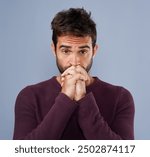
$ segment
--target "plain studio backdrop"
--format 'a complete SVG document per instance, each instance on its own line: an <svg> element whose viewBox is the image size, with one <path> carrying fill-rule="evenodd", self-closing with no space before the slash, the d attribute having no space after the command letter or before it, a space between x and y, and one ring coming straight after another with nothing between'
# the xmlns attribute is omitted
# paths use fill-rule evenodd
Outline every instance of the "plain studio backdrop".
<svg viewBox="0 0 150 157"><path fill-rule="evenodd" d="M92 75L96 75L101 79L112 84L124 86L126 88L132 93L135 103L135 139L150 139L150 75L149 71L150 65L150 0L68 0L17 0L0 0L0 139L12 139L14 124L14 108L16 97L21 89L28 85L37 83L48 79L54 75L58 75L58 71L55 63L55 59L50 49L51 35L50 23L55 14L59 11L73 7L84 7L87 11L91 11L93 18L97 24L99 50L94 60L93 66L91 70Z"/></svg>

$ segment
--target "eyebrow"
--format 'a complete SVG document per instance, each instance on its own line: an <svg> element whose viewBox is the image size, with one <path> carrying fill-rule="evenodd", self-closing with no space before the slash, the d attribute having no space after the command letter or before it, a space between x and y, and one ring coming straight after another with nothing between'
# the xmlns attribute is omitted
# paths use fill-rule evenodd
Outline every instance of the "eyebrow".
<svg viewBox="0 0 150 157"><path fill-rule="evenodd" d="M90 49L91 48L87 45L84 45L79 47L80 48L83 49L81 48L86 48Z"/></svg>
<svg viewBox="0 0 150 157"><path fill-rule="evenodd" d="M71 48L71 46L63 45L62 45L58 48Z"/></svg>
<svg viewBox="0 0 150 157"><path fill-rule="evenodd" d="M66 45L62 45L58 48L71 48L71 46ZM81 49L86 48L90 49L90 46L86 45L81 46L79 48Z"/></svg>

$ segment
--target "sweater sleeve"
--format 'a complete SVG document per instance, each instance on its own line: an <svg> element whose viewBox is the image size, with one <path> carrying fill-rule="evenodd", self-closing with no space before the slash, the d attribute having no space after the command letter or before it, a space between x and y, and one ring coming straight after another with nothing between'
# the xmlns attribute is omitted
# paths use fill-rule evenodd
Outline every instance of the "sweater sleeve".
<svg viewBox="0 0 150 157"><path fill-rule="evenodd" d="M74 101L70 100L65 94L61 93L56 97L54 105L53 105L40 124L37 124L37 119L35 115L36 114L35 109L36 109L35 104L34 97L32 91L27 87L26 89L21 92L20 93L17 98L15 106L15 123L14 134L13 139L15 140L19 139L30 140L37 140L54 139L52 140L60 139L66 125L70 117L75 109L77 105Z"/></svg>
<svg viewBox="0 0 150 157"><path fill-rule="evenodd" d="M78 102L79 104L79 124L82 130L84 135L87 140L119 140L124 139L129 140L134 139L134 131L133 127L134 123L134 104L133 99L131 95L126 89L122 88L118 99L116 110L114 114L114 119L111 126L110 127L106 121L105 121L103 115L102 117L101 112L97 105L94 97L92 93L87 94L85 97Z"/></svg>

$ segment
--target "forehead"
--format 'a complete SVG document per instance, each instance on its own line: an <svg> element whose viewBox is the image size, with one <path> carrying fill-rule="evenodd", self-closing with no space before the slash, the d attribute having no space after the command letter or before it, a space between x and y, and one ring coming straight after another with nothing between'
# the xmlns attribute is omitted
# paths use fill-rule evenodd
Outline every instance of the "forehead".
<svg viewBox="0 0 150 157"><path fill-rule="evenodd" d="M80 37L67 35L65 36L59 36L58 38L58 42L56 43L60 46L61 45L73 45L71 46L76 45L80 46L83 45L91 45L92 47L92 40L90 36Z"/></svg>

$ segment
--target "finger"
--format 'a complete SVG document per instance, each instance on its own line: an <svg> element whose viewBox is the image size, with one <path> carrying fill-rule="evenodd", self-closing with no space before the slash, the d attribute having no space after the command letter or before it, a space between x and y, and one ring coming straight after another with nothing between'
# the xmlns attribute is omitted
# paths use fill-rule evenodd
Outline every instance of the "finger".
<svg viewBox="0 0 150 157"><path fill-rule="evenodd" d="M78 73L74 75L72 75L72 79L76 81L79 80L86 81L87 79L85 76L79 73Z"/></svg>
<svg viewBox="0 0 150 157"><path fill-rule="evenodd" d="M64 78L66 78L63 80L68 79L70 79L74 76L70 75L66 75Z"/></svg>
<svg viewBox="0 0 150 157"><path fill-rule="evenodd" d="M61 82L61 87L63 87L64 83L65 82Z"/></svg>
<svg viewBox="0 0 150 157"><path fill-rule="evenodd" d="M60 77L61 87L63 86L65 78L64 77Z"/></svg>
<svg viewBox="0 0 150 157"><path fill-rule="evenodd" d="M65 79L66 78L61 76L60 80L61 80L62 83Z"/></svg>
<svg viewBox="0 0 150 157"><path fill-rule="evenodd" d="M67 71L63 73L64 74L60 76L64 77L68 75L75 75L77 73L75 69L69 69L71 70L67 70Z"/></svg>
<svg viewBox="0 0 150 157"><path fill-rule="evenodd" d="M76 70L77 72L85 76L86 80L90 79L89 78L89 77L88 73L85 71L86 70L80 67L77 67Z"/></svg>
<svg viewBox="0 0 150 157"><path fill-rule="evenodd" d="M78 81L76 80L79 80L86 81L86 77L83 75L79 73L74 74L76 75L67 75L63 78L65 78L63 82L66 80L69 80L74 82L74 83Z"/></svg>
<svg viewBox="0 0 150 157"><path fill-rule="evenodd" d="M88 74L84 68L82 66L78 65L76 68L76 71L85 75L89 75Z"/></svg>
<svg viewBox="0 0 150 157"><path fill-rule="evenodd" d="M61 88L64 84L66 79L67 80L68 80L72 78L72 75L68 75L64 77L61 77L60 81L61 79Z"/></svg>
<svg viewBox="0 0 150 157"><path fill-rule="evenodd" d="M70 70L72 73L75 69L75 66L72 66L70 67L64 71L61 75L62 76L64 76L70 74Z"/></svg>

